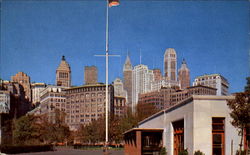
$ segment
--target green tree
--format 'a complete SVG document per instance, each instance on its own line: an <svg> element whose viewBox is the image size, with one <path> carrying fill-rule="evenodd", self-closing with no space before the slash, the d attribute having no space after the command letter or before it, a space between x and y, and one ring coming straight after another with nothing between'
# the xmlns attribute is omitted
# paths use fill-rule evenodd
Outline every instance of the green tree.
<svg viewBox="0 0 250 155"><path fill-rule="evenodd" d="M127 111L127 112L121 119L121 125L120 123L122 132L123 133L128 130L137 126L138 122L138 119L136 114L133 114L131 109L130 107Z"/></svg>
<svg viewBox="0 0 250 155"><path fill-rule="evenodd" d="M81 125L77 133L77 135L82 142L84 143L93 144L99 142L103 142L105 139L105 119L102 117L97 120L93 120L87 125Z"/></svg>
<svg viewBox="0 0 250 155"><path fill-rule="evenodd" d="M40 117L40 130L42 134L42 138L45 143L55 143L67 141L67 139L70 135L70 131L68 126L65 122L65 113L57 109L55 109L54 114L55 114L54 121L48 121L48 119L47 115L44 115Z"/></svg>
<svg viewBox="0 0 250 155"><path fill-rule="evenodd" d="M247 85L245 87L245 92L246 92L250 91L250 77L248 77L246 78L247 82Z"/></svg>
<svg viewBox="0 0 250 155"><path fill-rule="evenodd" d="M240 145L239 143L240 148L240 152L242 151L243 135L244 130L249 122L250 118L250 91L245 91L247 92L236 93L235 95L235 99L229 100L227 102L228 105L231 110L230 116L231 116L233 120L231 122L233 126L239 129L239 135L241 136Z"/></svg>
<svg viewBox="0 0 250 155"><path fill-rule="evenodd" d="M14 122L14 132L13 130L14 143L17 144L23 145L30 144L36 144L40 142L41 133L39 132L40 126L38 122L37 121L37 117L36 117L32 115L27 115L21 117L15 121Z"/></svg>
<svg viewBox="0 0 250 155"><path fill-rule="evenodd" d="M116 142L117 144L121 142L122 142L123 138L122 120L122 117L115 116L112 120L111 118L109 129L110 133L109 131L110 135L110 141L112 142Z"/></svg>

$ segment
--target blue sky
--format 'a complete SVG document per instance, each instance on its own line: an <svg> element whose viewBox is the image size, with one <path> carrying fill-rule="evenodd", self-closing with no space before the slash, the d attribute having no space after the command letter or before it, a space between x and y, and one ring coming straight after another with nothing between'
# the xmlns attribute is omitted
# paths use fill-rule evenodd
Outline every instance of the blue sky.
<svg viewBox="0 0 250 155"><path fill-rule="evenodd" d="M249 34L250 24L249 1L198 1L136 0L121 0L119 7L113 7L109 9L110 17L110 54L118 54L122 56L110 58L110 83L117 77L122 77L122 69L127 53L129 52L133 66L140 64L140 52L141 50L142 64L148 65L150 69L157 68L163 69L163 56L166 48L173 48L176 50L178 59L178 68L180 67L182 58L185 58L191 73L191 83L195 77L200 75L218 73L227 78L230 84L230 92L242 91L246 83L245 78L250 75L249 57L250 45ZM83 85L83 70L85 65L97 65L99 82L105 82L105 57L95 57L94 54L105 54L105 34L106 2L103 0L54 0L50 1L46 0L2 0L1 5L1 48L0 67L1 79L10 80L10 76L14 75L21 70L30 76L32 82L44 82L48 84L55 84L55 73L63 54L66 58L71 67L72 75L72 85Z"/></svg>

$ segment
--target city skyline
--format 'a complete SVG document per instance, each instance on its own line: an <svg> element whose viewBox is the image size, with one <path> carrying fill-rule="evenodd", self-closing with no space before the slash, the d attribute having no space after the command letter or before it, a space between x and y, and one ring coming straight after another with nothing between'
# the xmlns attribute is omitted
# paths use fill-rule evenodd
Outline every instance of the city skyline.
<svg viewBox="0 0 250 155"><path fill-rule="evenodd" d="M163 74L163 65L164 53L167 48L175 48L177 55L177 69L180 68L182 60L184 57L190 70L190 83L193 83L195 77L207 74L218 73L228 79L230 85L229 92L243 91L246 82L245 78L249 75L249 16L248 11L249 1L212 2L170 1L138 1L124 0L119 7L110 8L110 54L121 54L121 58L110 58L110 63L109 84L118 77L122 78L123 72L123 66L128 52L133 66L133 67L141 63L147 65L150 69L159 68ZM0 71L2 80L10 80L10 77L21 71L27 74L31 78L31 82L44 82L48 84L55 84L56 78L56 70L60 63L62 55L64 55L71 68L72 78L72 85L82 85L84 77L84 66L90 66L95 65L98 69L98 82L105 82L105 58L98 57L94 57L95 54L104 54L105 50L105 1L55 1L51 2L45 1L2 1L1 3L1 69ZM141 62L140 55L142 56Z"/></svg>

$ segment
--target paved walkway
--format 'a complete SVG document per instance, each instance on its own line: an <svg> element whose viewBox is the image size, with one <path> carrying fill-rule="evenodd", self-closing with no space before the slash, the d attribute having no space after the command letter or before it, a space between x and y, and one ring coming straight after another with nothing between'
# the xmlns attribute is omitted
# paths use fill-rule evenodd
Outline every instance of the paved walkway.
<svg viewBox="0 0 250 155"><path fill-rule="evenodd" d="M68 148L57 148L56 151L41 152L31 153L27 153L17 154L20 155L102 155L104 154L102 150L84 150ZM123 150L109 150L109 155L124 155Z"/></svg>

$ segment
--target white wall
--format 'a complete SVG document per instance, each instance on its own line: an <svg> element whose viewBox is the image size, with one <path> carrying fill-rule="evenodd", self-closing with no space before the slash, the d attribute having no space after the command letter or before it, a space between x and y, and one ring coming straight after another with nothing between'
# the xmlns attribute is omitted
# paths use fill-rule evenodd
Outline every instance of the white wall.
<svg viewBox="0 0 250 155"><path fill-rule="evenodd" d="M163 141L163 145L166 147L168 154L173 155L173 130L172 123L179 120L184 119L184 148L188 148L189 153L192 154L196 151L199 150L208 155L212 155L212 117L225 117L225 155L231 155L231 140L234 140L233 153L234 155L237 149L240 141L240 138L236 129L230 123L231 119L229 114L229 110L226 99L232 98L233 97L221 96L198 96L194 96L192 101L187 100L178 104L183 104L179 108L174 107L165 110L165 114L160 115L154 118L139 125L139 128L164 128Z"/></svg>

